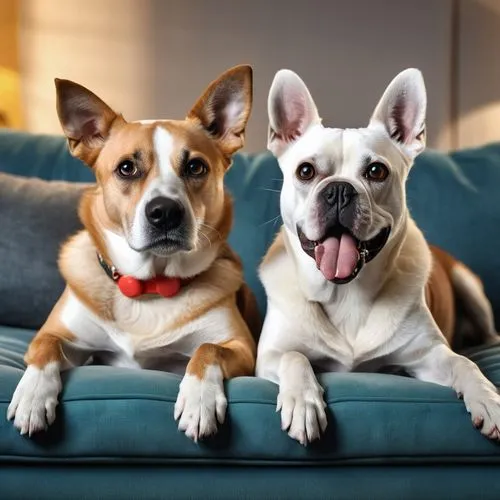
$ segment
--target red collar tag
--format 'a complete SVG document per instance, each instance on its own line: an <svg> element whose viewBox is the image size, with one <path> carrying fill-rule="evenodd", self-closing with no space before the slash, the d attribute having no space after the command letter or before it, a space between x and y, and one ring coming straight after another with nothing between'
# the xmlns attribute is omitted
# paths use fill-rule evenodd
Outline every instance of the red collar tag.
<svg viewBox="0 0 500 500"><path fill-rule="evenodd" d="M121 275L114 266L107 263L101 254L97 253L98 262L110 279L116 282L123 295L130 298L135 298L145 294L155 294L160 295L166 298L172 297L178 294L182 285L186 285L190 283L193 278L186 278L158 276L147 280L141 280L129 275Z"/></svg>
<svg viewBox="0 0 500 500"><path fill-rule="evenodd" d="M120 276L117 280L117 284L123 295L132 299L144 294L157 294L167 298L175 296L179 293L181 286L181 279L176 277L166 277L162 276L156 277L146 280L142 280L135 278L132 276Z"/></svg>

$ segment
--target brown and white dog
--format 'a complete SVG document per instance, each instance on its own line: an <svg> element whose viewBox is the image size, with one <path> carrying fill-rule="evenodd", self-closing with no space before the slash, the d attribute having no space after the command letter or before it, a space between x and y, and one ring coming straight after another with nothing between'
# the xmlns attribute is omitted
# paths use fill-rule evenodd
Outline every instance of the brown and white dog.
<svg viewBox="0 0 500 500"><path fill-rule="evenodd" d="M225 190L223 180L233 154L243 146L245 127L250 114L252 101L252 69L244 64L228 70L208 87L183 121L153 120L145 122L128 122L86 88L66 80L56 80L58 114L72 154L94 169L97 183L82 196L79 213L85 228L63 246L59 262L67 287L46 321L31 343L25 357L28 367L14 393L7 415L22 434L31 434L44 429L54 421L61 385L60 371L88 362L90 355L110 365L134 368L155 368L184 374L174 411L180 429L195 441L216 432L217 424L224 421L227 403L222 379L253 374L256 350L254 338L260 327L255 301L243 281L242 265L226 242L232 221L232 202Z"/></svg>

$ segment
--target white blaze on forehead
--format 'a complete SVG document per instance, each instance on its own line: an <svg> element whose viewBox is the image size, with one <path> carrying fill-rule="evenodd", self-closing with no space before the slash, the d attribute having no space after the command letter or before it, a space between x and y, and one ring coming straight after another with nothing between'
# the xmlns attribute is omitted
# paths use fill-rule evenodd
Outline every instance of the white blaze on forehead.
<svg viewBox="0 0 500 500"><path fill-rule="evenodd" d="M165 177L171 174L175 175L171 163L171 156L173 152L174 144L173 137L168 131L161 127L156 127L153 134L154 149L161 174Z"/></svg>
<svg viewBox="0 0 500 500"><path fill-rule="evenodd" d="M173 168L171 159L174 151L174 140L172 134L162 127L159 126L155 128L153 135L153 144L160 175L163 181L174 186L180 184L180 179Z"/></svg>
<svg viewBox="0 0 500 500"><path fill-rule="evenodd" d="M147 119L143 120L137 120L132 123L137 123L145 125L149 125L155 123L160 120L152 119Z"/></svg>

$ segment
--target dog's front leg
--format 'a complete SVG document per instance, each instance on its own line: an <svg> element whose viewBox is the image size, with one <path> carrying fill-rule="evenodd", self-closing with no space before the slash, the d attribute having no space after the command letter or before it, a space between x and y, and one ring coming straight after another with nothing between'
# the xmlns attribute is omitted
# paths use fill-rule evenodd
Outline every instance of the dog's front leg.
<svg viewBox="0 0 500 500"><path fill-rule="evenodd" d="M324 390L318 382L308 358L295 350L283 354L280 359L279 366L279 393L277 403L277 411L281 410L281 421L282 429L288 432L289 436L296 440L304 446L320 437L321 432L324 432L327 426L327 420L325 411L326 405L323 398Z"/></svg>
<svg viewBox="0 0 500 500"><path fill-rule="evenodd" d="M94 316L67 288L52 310L47 320L30 343L24 359L27 367L15 390L7 412L7 418L14 421L14 426L23 434L31 435L48 427L55 419L58 397L62 388L60 372L87 361L94 349L93 342L101 335L105 339L105 334L96 321ZM92 332L91 342L85 340L85 334Z"/></svg>
<svg viewBox="0 0 500 500"><path fill-rule="evenodd" d="M215 309L206 316L208 321L203 330L210 328L220 329L222 325L220 318L228 319L227 324L232 325L227 337L230 339L219 344L205 343L197 348L187 366L186 373L181 382L174 412L175 419L179 421L179 429L196 442L216 432L218 422L222 424L225 418L227 403L223 383L224 379L253 375L255 366L255 342L235 305L225 308Z"/></svg>
<svg viewBox="0 0 500 500"><path fill-rule="evenodd" d="M31 342L24 359L28 366L16 388L7 412L7 418L10 420L14 419L14 425L22 435L27 434L31 435L47 428L55 420L58 397L62 387L60 371L66 368L67 362L64 357L62 347L64 342L72 340L74 336L61 322L59 316L59 308L57 304L48 319Z"/></svg>
<svg viewBox="0 0 500 500"><path fill-rule="evenodd" d="M281 411L281 425L283 430L288 432L289 436L298 441L304 446L320 437L327 427L326 406L323 398L324 390L318 382L310 363L305 355L295 350L291 342L295 339L304 339L305 335L298 331L296 325L291 324L288 320L273 304L269 303L266 317L259 347L256 372L258 376L270 380L279 384L279 393L277 401L277 411Z"/></svg>
<svg viewBox="0 0 500 500"><path fill-rule="evenodd" d="M482 434L492 439L500 439L500 397L496 388L481 372L477 365L466 357L454 353L446 343L426 306L422 305L419 311L410 320L410 327L415 329L416 340L405 349L399 353L398 358L409 373L422 380L448 386L454 389L459 397L463 398L467 410L471 416L474 426L481 430Z"/></svg>

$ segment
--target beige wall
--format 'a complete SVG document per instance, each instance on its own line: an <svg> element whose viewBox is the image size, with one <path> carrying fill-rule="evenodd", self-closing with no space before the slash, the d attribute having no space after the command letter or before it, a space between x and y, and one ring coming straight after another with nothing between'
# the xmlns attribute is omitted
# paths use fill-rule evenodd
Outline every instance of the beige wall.
<svg viewBox="0 0 500 500"><path fill-rule="evenodd" d="M459 113L457 128L457 142L462 147L468 147L487 142L500 140L500 0L460 0L460 44L458 48L459 59L458 70L458 93L457 97Z"/></svg>
<svg viewBox="0 0 500 500"><path fill-rule="evenodd" d="M59 132L59 127L55 116L53 78L57 76L73 79L91 88L132 119L156 117L182 117L208 82L227 67L243 62L251 63L255 69L255 105L247 139L247 150L254 151L264 149L267 127L266 104L267 91L275 71L282 67L289 67L300 73L310 87L326 123L336 126L364 126L387 82L399 71L408 66L418 66L424 71L429 87L429 136L432 145L449 146L449 136L440 132L449 119L448 92L449 82L450 0L376 0L325 1L321 0L253 1L210 0L85 0L23 0L21 26L23 82L27 125L32 131Z"/></svg>
<svg viewBox="0 0 500 500"><path fill-rule="evenodd" d="M266 107L267 92L275 70L284 67L294 69L303 77L313 93L325 122L333 126L361 126L366 123L377 100L390 79L399 71L409 66L421 67L429 88L428 133L430 146L443 148L480 143L487 139L500 139L496 124L500 110L484 109L500 89L500 41L499 0L286 0L254 0L250 1L214 0L21 0L21 57L26 122L30 131L59 132L54 106L53 77L71 78L89 87L131 119L159 117L181 118L208 82L228 67L243 62L251 63L255 70L255 104L247 138L247 151L264 150L267 124ZM452 49L453 8L460 3L459 44ZM450 122L454 109L462 119L454 128ZM461 51L457 66L453 61L457 50ZM459 79L452 83L453 70Z"/></svg>

